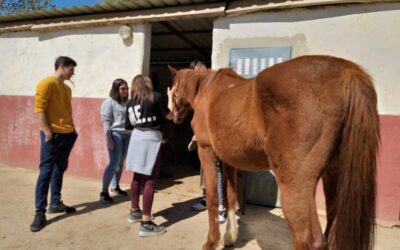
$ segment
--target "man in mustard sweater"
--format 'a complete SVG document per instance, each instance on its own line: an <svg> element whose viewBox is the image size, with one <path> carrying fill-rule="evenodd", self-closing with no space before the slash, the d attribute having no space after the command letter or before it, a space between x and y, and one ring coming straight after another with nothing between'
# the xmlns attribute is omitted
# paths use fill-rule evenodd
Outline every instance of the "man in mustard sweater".
<svg viewBox="0 0 400 250"><path fill-rule="evenodd" d="M34 220L30 227L31 232L38 232L46 225L46 211L49 186L51 191L48 213L71 213L76 211L75 208L64 205L61 199L61 192L63 179L63 175L68 166L68 160L70 153L77 138L73 122L71 100L72 99L71 90L63 81L70 80L77 64L74 60L68 57L60 56L55 60L55 71L54 75L43 79L37 86L34 101L34 110L39 124L41 145L40 152L39 176L37 181L35 193L35 204L36 212Z"/></svg>

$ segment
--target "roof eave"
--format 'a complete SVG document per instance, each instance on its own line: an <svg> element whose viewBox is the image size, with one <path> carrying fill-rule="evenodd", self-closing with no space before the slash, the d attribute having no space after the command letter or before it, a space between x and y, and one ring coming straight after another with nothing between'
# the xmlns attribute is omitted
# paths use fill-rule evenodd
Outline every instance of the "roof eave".
<svg viewBox="0 0 400 250"><path fill-rule="evenodd" d="M172 7L158 8L110 13L88 15L82 16L64 17L41 20L35 20L27 22L22 22L2 24L0 22L0 33L23 31L29 30L37 32L45 32L55 30L71 29L113 25L124 24L129 24L149 22L163 21L180 19L217 17L225 15L225 3L221 2L216 3L186 6Z"/></svg>

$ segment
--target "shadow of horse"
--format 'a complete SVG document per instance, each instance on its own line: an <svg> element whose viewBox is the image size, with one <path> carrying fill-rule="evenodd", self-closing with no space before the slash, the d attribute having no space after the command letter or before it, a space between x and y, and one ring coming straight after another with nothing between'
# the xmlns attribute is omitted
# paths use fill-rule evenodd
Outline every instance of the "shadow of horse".
<svg viewBox="0 0 400 250"><path fill-rule="evenodd" d="M249 242L255 239L259 248L267 250L287 250L292 249L291 237L289 228L282 215L280 210L277 212L271 208L252 205L247 205L247 210L245 215L241 215L238 222L239 226L239 237L234 247L225 247L221 249L228 250L239 249L243 248L244 249Z"/></svg>
<svg viewBox="0 0 400 250"><path fill-rule="evenodd" d="M196 211L192 210L191 206L197 201L198 201L198 198L194 198L192 199L186 200L182 202L172 203L172 206L163 210L159 211L153 215L156 217L160 216L167 220L165 222L159 225L164 226L167 228L172 225L180 221L185 220L196 215L202 211Z"/></svg>
<svg viewBox="0 0 400 250"><path fill-rule="evenodd" d="M183 184L183 181L177 180L176 181L173 177L167 176L169 177L160 177L160 179L158 183L157 184L156 188L156 192L167 188L172 186L177 185Z"/></svg>
<svg viewBox="0 0 400 250"><path fill-rule="evenodd" d="M200 171L200 167L199 163L192 159L187 158L182 160L180 162L176 162L172 164L168 164L162 165L160 169L159 180L156 187L156 190L163 190L175 185L184 184L180 179L193 176L199 175ZM190 154L196 154L196 152L189 152L187 157L190 157Z"/></svg>

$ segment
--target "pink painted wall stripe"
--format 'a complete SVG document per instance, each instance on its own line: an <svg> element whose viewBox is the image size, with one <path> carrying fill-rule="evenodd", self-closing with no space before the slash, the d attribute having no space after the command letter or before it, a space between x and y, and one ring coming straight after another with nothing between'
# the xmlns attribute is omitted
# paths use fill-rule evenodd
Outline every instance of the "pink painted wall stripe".
<svg viewBox="0 0 400 250"><path fill-rule="evenodd" d="M39 145L39 132L33 112L33 97L25 96L0 96L0 122L1 126L0 133L0 163L15 166L20 166L33 169L38 167ZM79 136L72 153L67 174L77 176L94 178L98 180L102 179L103 172L108 162L108 154L106 149L99 111L102 99L80 98L73 98L73 105L74 120ZM380 154L378 158L378 173L377 177L378 189L378 223L386 225L399 224L400 194L400 161L400 116L380 115L381 125L381 143ZM317 205L320 209L324 209L324 199L321 184L317 190ZM132 174L124 171L122 182L130 182Z"/></svg>

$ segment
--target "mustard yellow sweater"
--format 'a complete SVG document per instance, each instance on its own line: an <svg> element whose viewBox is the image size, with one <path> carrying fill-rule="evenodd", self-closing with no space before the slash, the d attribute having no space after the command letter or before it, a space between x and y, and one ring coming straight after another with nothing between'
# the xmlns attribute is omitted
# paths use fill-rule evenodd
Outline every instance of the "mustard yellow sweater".
<svg viewBox="0 0 400 250"><path fill-rule="evenodd" d="M54 76L50 76L40 81L38 85L37 84L36 93L34 99L34 112L37 113L44 112L50 128L52 132L59 133L69 133L74 131L71 102L72 97L70 88L66 84L58 82L58 80Z"/></svg>

